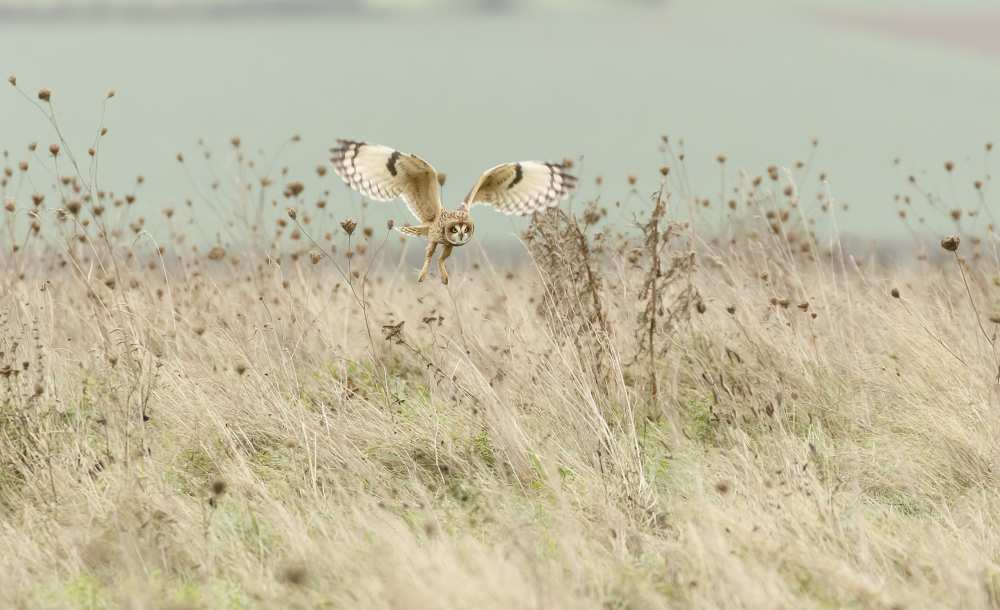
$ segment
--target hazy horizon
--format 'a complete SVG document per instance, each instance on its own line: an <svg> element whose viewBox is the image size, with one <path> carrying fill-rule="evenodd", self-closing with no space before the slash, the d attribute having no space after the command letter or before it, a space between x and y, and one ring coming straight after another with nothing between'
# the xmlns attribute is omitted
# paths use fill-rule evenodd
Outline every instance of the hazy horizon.
<svg viewBox="0 0 1000 610"><path fill-rule="evenodd" d="M178 23L74 22L0 24L0 71L16 75L26 91L48 86L69 140L84 152L100 119L100 102L106 89L117 89L105 121L111 132L102 145L102 182L126 192L138 173L146 176L141 213L155 223L162 205L179 205L194 192L174 158L179 151L194 159L199 137L216 150L220 173L230 137L240 135L249 150L277 151L291 134L300 133L303 141L288 153L289 179L307 181L307 201L321 189L312 172L337 136L387 144L423 156L448 176L443 199L453 207L481 170L506 160L582 158L580 199L601 195L606 203L632 198L625 176L635 174L640 198L657 186L661 133L685 142L690 180L702 196L719 197L716 155L726 153L730 170L760 174L771 163L789 166L811 155L810 139L819 138L813 176L826 171L832 193L853 211L841 220L843 230L865 237L899 237L892 196L904 189L906 175L927 172L927 182L965 208L973 180L983 177L982 145L997 133L995 109L1000 98L1000 58L969 36L930 36L913 22L943 18L943 2L918 3L901 18L895 2L867 12L859 4L775 1L749 3L676 1L663 5L563 14L557 21L532 19L530 11L501 16L408 12L406 20L341 17L261 19ZM0 144L19 159L29 141L49 142L53 135L42 117L11 90L0 96L0 115L16 118L0 136ZM486 210L478 212L482 236L502 239L523 225ZM358 198L327 178L336 213L356 214ZM407 218L401 203L370 208L375 217ZM986 3L969 2L960 14L992 19ZM953 185L939 169L946 158L958 163ZM598 174L605 178L603 188L593 186Z"/></svg>

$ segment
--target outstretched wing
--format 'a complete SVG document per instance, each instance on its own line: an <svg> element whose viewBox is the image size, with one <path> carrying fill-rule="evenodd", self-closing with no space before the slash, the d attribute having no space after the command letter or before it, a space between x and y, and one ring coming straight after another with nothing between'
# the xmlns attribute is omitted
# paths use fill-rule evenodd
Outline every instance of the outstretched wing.
<svg viewBox="0 0 1000 610"><path fill-rule="evenodd" d="M436 171L429 163L415 155L404 153L389 147L351 140L339 139L337 146L331 149L331 162L335 171L351 188L372 199L386 201L399 197L403 199L412 213L423 223L431 222L436 218L441 207L440 188Z"/></svg>
<svg viewBox="0 0 1000 610"><path fill-rule="evenodd" d="M556 205L573 191L577 179L568 173L566 165L533 161L524 161L515 163L506 163L491 168L482 174L464 201L463 208L467 210L477 203L485 203L508 215L527 215Z"/></svg>

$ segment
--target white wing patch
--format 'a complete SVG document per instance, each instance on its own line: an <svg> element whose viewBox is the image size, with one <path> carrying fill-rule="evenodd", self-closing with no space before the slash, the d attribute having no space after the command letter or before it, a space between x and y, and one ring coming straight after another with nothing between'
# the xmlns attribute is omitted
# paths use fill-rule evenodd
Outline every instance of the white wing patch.
<svg viewBox="0 0 1000 610"><path fill-rule="evenodd" d="M436 171L431 165L419 157L384 146L357 141L340 139L336 147L331 149L331 162L336 173L354 190L374 200L388 201L398 197L402 198L416 218L425 223L433 221L441 207L440 190Z"/></svg>
<svg viewBox="0 0 1000 610"><path fill-rule="evenodd" d="M577 179L568 173L565 165L535 161L525 161L498 165L484 172L466 198L463 207L467 210L477 203L491 204L500 212L510 215L527 215L556 205L571 193L576 185Z"/></svg>

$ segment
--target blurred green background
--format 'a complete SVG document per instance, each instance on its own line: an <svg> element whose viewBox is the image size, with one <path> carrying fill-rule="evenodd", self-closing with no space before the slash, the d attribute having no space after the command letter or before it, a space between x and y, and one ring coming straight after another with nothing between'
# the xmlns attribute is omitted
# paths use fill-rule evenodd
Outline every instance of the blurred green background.
<svg viewBox="0 0 1000 610"><path fill-rule="evenodd" d="M142 200L151 223L161 205L181 203L193 190L173 157L182 150L193 160L198 137L217 150L214 172L226 181L228 138L238 134L249 148L276 152L291 133L300 132L303 141L284 155L292 179L309 179L307 200L319 195L312 170L336 137L363 139L418 153L448 175L445 204L453 207L483 169L506 160L581 158L582 195L596 194L595 175L605 176L601 197L610 202L628 196L627 174L636 174L641 196L657 187L660 134L684 139L691 182L704 196L719 197L717 153L727 153L730 167L759 175L771 163L790 165L809 156L812 136L820 139L814 167L829 173L833 195L852 206L841 227L872 238L901 233L892 199L913 172L966 208L974 207L972 181L987 173L982 146L1000 132L1000 12L992 2L795 2L784 0L471 2L428 0L281 3L130 0L103 3L92 0L0 1L0 72L16 75L26 91L48 86L68 138L82 154L97 128L104 91L119 91L109 107L101 170L104 184L123 192L130 190L136 173L147 177ZM7 88L0 96L0 143L18 160L29 141L52 142L51 129L26 101ZM481 209L479 235L509 236L521 223ZM355 214L358 199L329 179L333 213ZM940 168L946 158L958 163L951 185ZM385 207L385 216L406 221L404 205ZM195 164L197 180L210 178Z"/></svg>

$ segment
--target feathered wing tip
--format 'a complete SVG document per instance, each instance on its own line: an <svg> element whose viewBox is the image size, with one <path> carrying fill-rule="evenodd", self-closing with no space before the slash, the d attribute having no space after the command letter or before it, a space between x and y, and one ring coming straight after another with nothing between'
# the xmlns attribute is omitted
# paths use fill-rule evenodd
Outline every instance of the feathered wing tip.
<svg viewBox="0 0 1000 610"><path fill-rule="evenodd" d="M492 204L498 211L511 215L527 215L556 205L572 193L577 183L577 178L569 173L566 164L534 161L500 164L484 172L461 206L466 210L478 203Z"/></svg>
<svg viewBox="0 0 1000 610"><path fill-rule="evenodd" d="M402 180L395 180L396 174L389 172L389 162L394 154L398 156L398 152L392 149L359 141L338 138L336 147L330 149L332 163L335 172L349 187L370 198L381 201L387 201L402 195L404 184Z"/></svg>
<svg viewBox="0 0 1000 610"><path fill-rule="evenodd" d="M569 173L569 167L564 163L545 163L551 174L551 199L544 207L552 207L573 193L577 186L578 178L574 175Z"/></svg>

